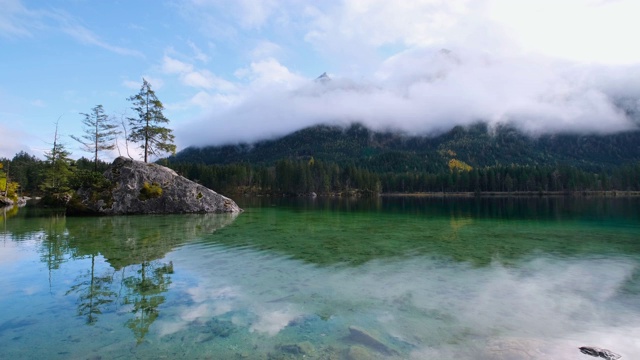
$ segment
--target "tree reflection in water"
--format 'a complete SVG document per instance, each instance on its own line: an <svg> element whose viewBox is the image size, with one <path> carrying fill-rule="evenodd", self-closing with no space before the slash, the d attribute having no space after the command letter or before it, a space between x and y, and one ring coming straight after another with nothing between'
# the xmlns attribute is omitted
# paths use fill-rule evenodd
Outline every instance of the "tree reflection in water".
<svg viewBox="0 0 640 360"><path fill-rule="evenodd" d="M140 264L133 267L140 267L132 276L124 278L123 282L128 291L122 303L126 305L133 305L132 313L133 317L126 322L126 326L131 329L135 336L138 344L142 342L151 325L159 315L158 307L166 300L162 294L167 291L171 282L169 274L173 274L173 263L164 264L159 261L144 261Z"/></svg>
<svg viewBox="0 0 640 360"><path fill-rule="evenodd" d="M151 326L160 314L159 308L166 300L165 294L169 289L174 271L173 262L162 262L166 254L184 243L213 232L233 222L237 214L215 214L89 218L74 218L55 213L43 214L34 214L28 211L20 212L7 224L4 231L15 241L36 241L41 261L46 264L49 274L49 286L53 295L55 287L53 273L61 270L65 264L74 265L87 264L64 294L68 296L77 296L77 315L84 318L85 325L95 325L101 316L125 309L130 315L123 324L132 331L138 345L143 341ZM39 223L35 231L33 225L25 228L26 218L37 218Z"/></svg>

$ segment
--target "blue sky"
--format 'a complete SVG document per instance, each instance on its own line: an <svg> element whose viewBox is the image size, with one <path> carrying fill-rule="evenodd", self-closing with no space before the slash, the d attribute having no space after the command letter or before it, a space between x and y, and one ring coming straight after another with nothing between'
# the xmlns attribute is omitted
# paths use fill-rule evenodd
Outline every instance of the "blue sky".
<svg viewBox="0 0 640 360"><path fill-rule="evenodd" d="M624 112L640 110L640 47L634 46L640 27L635 15L640 13L640 3L634 0L421 0L397 2L382 0L346 0L336 1L266 0L103 1L91 0L43 1L0 0L0 135L0 157L23 151L39 156L51 146L57 118L62 139L76 158L86 155L69 135L81 135L81 113L100 103L115 119L132 114L126 98L138 91L144 76L164 104L179 150L187 146L253 141L285 134L312 124L362 122L377 129L394 129L412 133L431 133L482 120L493 124L509 122L532 134L561 131L606 133L638 128L638 120ZM327 84L312 81L326 70L333 80ZM109 161L117 152L103 156Z"/></svg>

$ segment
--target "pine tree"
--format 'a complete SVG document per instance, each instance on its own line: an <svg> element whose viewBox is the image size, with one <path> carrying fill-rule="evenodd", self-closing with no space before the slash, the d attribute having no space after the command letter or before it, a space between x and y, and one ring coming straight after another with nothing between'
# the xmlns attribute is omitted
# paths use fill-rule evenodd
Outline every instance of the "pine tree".
<svg viewBox="0 0 640 360"><path fill-rule="evenodd" d="M105 113L102 105L97 105L92 109L90 114L80 113L85 117L82 121L85 127L82 137L70 136L75 140L81 143L86 151L94 154L94 171L98 170L99 151L112 150L115 148L115 138L119 132L115 129L119 126L113 122Z"/></svg>
<svg viewBox="0 0 640 360"><path fill-rule="evenodd" d="M44 181L40 186L41 190L45 191L45 195L49 195L56 200L60 199L64 193L70 190L68 184L73 173L71 167L71 161L69 158L70 153L65 149L65 145L59 141L58 126L58 122L56 122L56 127L52 149L51 151L45 152L45 156L47 165L44 175Z"/></svg>
<svg viewBox="0 0 640 360"><path fill-rule="evenodd" d="M132 96L126 99L133 103L132 109L138 114L138 118L128 118L131 132L128 136L128 140L137 143L142 143L141 148L143 151L144 162L148 162L148 155L158 155L164 152L175 153L176 147L173 143L174 137L171 129L161 126L170 122L162 113L164 108L163 104L157 98L149 83L143 78L143 84L138 94Z"/></svg>

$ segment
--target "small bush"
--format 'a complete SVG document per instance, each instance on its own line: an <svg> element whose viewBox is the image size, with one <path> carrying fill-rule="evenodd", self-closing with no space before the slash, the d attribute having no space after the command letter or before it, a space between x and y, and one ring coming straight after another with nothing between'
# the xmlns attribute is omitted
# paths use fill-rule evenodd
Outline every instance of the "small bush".
<svg viewBox="0 0 640 360"><path fill-rule="evenodd" d="M162 196L162 189L160 185L158 183L154 182L151 184L147 183L149 182L144 182L143 186L140 191L139 200L144 201Z"/></svg>

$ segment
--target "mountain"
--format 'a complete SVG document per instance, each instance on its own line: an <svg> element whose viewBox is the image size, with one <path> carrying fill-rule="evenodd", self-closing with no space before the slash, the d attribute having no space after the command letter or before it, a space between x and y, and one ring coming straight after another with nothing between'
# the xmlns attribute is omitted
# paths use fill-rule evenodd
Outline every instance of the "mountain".
<svg viewBox="0 0 640 360"><path fill-rule="evenodd" d="M557 134L532 137L522 133L509 126L490 127L482 122L467 127L457 126L445 133L431 136L417 136L388 131L376 132L356 123L347 127L319 125L299 130L281 138L248 144L201 147L190 147L167 159L172 163L228 164L241 163L270 166L282 159L313 159L345 165L352 164L378 173L415 171L422 172L440 172L449 168L452 158L475 168L497 165L569 165L588 171L600 171L640 162L640 130L606 135Z"/></svg>

